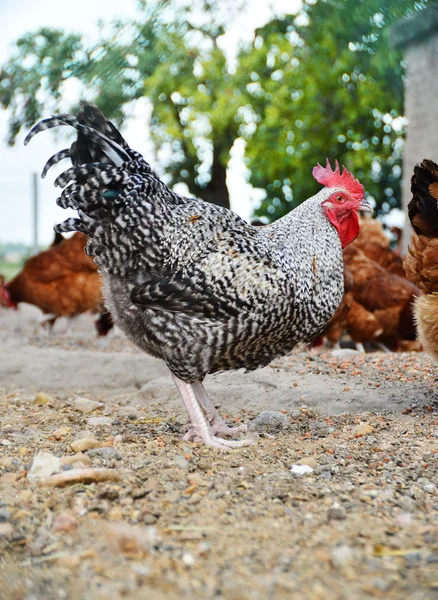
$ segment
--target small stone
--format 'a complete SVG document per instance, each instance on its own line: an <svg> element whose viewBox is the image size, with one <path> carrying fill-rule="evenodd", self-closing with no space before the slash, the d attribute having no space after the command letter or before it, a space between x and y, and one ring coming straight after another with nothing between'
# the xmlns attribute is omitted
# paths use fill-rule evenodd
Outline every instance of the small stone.
<svg viewBox="0 0 438 600"><path fill-rule="evenodd" d="M80 452L73 455L65 456L61 457L60 460L62 465L74 465L79 462L85 465L86 466L90 466L91 464L91 459L86 455Z"/></svg>
<svg viewBox="0 0 438 600"><path fill-rule="evenodd" d="M331 353L333 357L341 358L350 358L356 356L360 354L358 350L348 349L336 349L331 351Z"/></svg>
<svg viewBox="0 0 438 600"><path fill-rule="evenodd" d="M412 513L408 513L404 512L397 515L396 520L397 525L401 527L407 527L411 526L414 522L414 519Z"/></svg>
<svg viewBox="0 0 438 600"><path fill-rule="evenodd" d="M14 483L19 479L22 477L21 473L4 473L4 474L0 476L0 482L3 483Z"/></svg>
<svg viewBox="0 0 438 600"><path fill-rule="evenodd" d="M108 460L112 459L121 460L121 456L117 450L113 447L104 447L100 448L97 448L89 450L88 455L91 456L98 456L104 459L108 459Z"/></svg>
<svg viewBox="0 0 438 600"><path fill-rule="evenodd" d="M83 397L76 397L74 403L74 408L82 413L87 414L99 408L105 407L103 403L94 401Z"/></svg>
<svg viewBox="0 0 438 600"><path fill-rule="evenodd" d="M1 507L0 512L0 523L6 522L9 521L11 514L10 516L10 512L6 509Z"/></svg>
<svg viewBox="0 0 438 600"><path fill-rule="evenodd" d="M189 464L189 462L183 456L179 455L177 455L174 459L174 463L179 467L183 469L187 469Z"/></svg>
<svg viewBox="0 0 438 600"><path fill-rule="evenodd" d="M18 504L27 503L32 498L33 494L30 490L23 490L17 494L16 499L16 503Z"/></svg>
<svg viewBox="0 0 438 600"><path fill-rule="evenodd" d="M140 411L137 407L128 405L129 406L125 406L119 407L118 412L120 416L124 416L129 418L132 419L137 419L141 416L141 412Z"/></svg>
<svg viewBox="0 0 438 600"><path fill-rule="evenodd" d="M60 556L56 561L57 565L68 569L72 569L77 568L80 564L81 560L79 556L77 555L68 555L66 556Z"/></svg>
<svg viewBox="0 0 438 600"><path fill-rule="evenodd" d="M404 555L404 558L407 564L407 566L413 567L418 565L421 561L422 560L422 556L420 552L417 552L413 551L415 552L410 552Z"/></svg>
<svg viewBox="0 0 438 600"><path fill-rule="evenodd" d="M119 434L117 434L114 438L114 443L121 443L123 440L123 436Z"/></svg>
<svg viewBox="0 0 438 600"><path fill-rule="evenodd" d="M109 510L108 515L109 520L115 521L119 521L123 519L123 512L120 506L114 506Z"/></svg>
<svg viewBox="0 0 438 600"><path fill-rule="evenodd" d="M12 445L12 442L11 441L6 439L2 439L0 442L0 444L4 446L8 446Z"/></svg>
<svg viewBox="0 0 438 600"><path fill-rule="evenodd" d="M317 466L317 463L315 459L311 457L304 457L301 459L297 460L295 464L298 465L305 465L309 466L312 470L315 470Z"/></svg>
<svg viewBox="0 0 438 600"><path fill-rule="evenodd" d="M78 526L78 522L74 516L68 513L60 513L55 519L53 523L53 530L56 532L67 532L75 530Z"/></svg>
<svg viewBox="0 0 438 600"><path fill-rule="evenodd" d="M327 514L328 519L329 521L334 520L344 520L346 519L346 515L345 511L340 508L333 507L333 508L328 509Z"/></svg>
<svg viewBox="0 0 438 600"><path fill-rule="evenodd" d="M91 426L108 426L112 425L112 423L113 419L109 417L105 416L101 416L99 417L91 417L87 419L87 424Z"/></svg>
<svg viewBox="0 0 438 600"><path fill-rule="evenodd" d="M190 567L194 566L196 562L196 560L193 554L189 552L184 552L182 556L182 561L185 566Z"/></svg>
<svg viewBox="0 0 438 600"><path fill-rule="evenodd" d="M59 458L49 453L40 453L35 455L31 468L27 475L28 481L37 481L48 477L61 471L61 463Z"/></svg>
<svg viewBox="0 0 438 600"><path fill-rule="evenodd" d="M430 482L423 484L422 489L427 493L431 494L435 494L437 491L437 487L434 483Z"/></svg>
<svg viewBox="0 0 438 600"><path fill-rule="evenodd" d="M293 475L300 476L312 473L314 470L311 466L304 464L293 464L291 468L291 472Z"/></svg>
<svg viewBox="0 0 438 600"><path fill-rule="evenodd" d="M53 402L52 398L42 392L41 392L36 395L36 396L33 401L34 406L35 405L46 405Z"/></svg>
<svg viewBox="0 0 438 600"><path fill-rule="evenodd" d="M12 525L8 522L3 522L5 523L0 523L0 538L5 537L7 537L11 535L13 531L13 529Z"/></svg>
<svg viewBox="0 0 438 600"><path fill-rule="evenodd" d="M374 431L374 427L366 423L360 423L360 424L353 428L352 433L354 435L358 437L359 437L370 434Z"/></svg>
<svg viewBox="0 0 438 600"><path fill-rule="evenodd" d="M355 555L353 549L347 545L343 544L333 548L330 554L331 564L336 568L341 568L349 565L354 561Z"/></svg>
<svg viewBox="0 0 438 600"><path fill-rule="evenodd" d="M289 426L289 420L286 415L277 411L270 411L263 411L258 415L255 418L249 425L249 429L252 430L263 433L275 433L285 429Z"/></svg>
<svg viewBox="0 0 438 600"><path fill-rule="evenodd" d="M72 431L72 427L67 426L63 426L63 427L56 429L53 433L53 437L54 435L55 439L60 439L65 436L70 435Z"/></svg>
<svg viewBox="0 0 438 600"><path fill-rule="evenodd" d="M120 481L120 474L116 471L112 469L100 469L86 468L84 469L76 469L53 475L47 479L42 480L41 484L45 487L63 487L67 485L71 485L77 483L89 483L107 481Z"/></svg>
<svg viewBox="0 0 438 600"><path fill-rule="evenodd" d="M106 542L113 550L126 555L138 555L144 553L149 554L153 546L157 539L157 534L154 527L146 527L134 526L123 523L106 522L102 524L101 532Z"/></svg>
<svg viewBox="0 0 438 600"><path fill-rule="evenodd" d="M81 452L92 449L102 447L102 443L92 438L82 438L74 440L70 443L71 449L75 452Z"/></svg>

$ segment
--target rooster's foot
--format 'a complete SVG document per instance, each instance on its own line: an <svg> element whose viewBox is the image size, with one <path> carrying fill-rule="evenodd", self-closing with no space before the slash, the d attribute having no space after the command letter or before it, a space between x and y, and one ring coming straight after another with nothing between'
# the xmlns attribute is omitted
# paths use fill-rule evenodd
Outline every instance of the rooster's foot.
<svg viewBox="0 0 438 600"><path fill-rule="evenodd" d="M204 431L200 431L195 427L191 427L187 433L183 436L183 441L203 442L205 445L221 449L227 451L236 448L247 446L253 444L252 440L245 439L243 440L226 440L215 435L211 429L206 436Z"/></svg>
<svg viewBox="0 0 438 600"><path fill-rule="evenodd" d="M232 436L237 433L242 432L244 433L248 430L247 425L242 425L234 427L230 427L223 421L208 395L201 381L195 381L193 384L193 390L198 401L206 415L211 427L212 433L215 435L219 434L227 436Z"/></svg>
<svg viewBox="0 0 438 600"><path fill-rule="evenodd" d="M235 428L228 428L225 423L219 420L217 412L213 407L213 415L211 410L212 406L210 401L206 402L204 396L201 402L195 391L199 391L199 385L203 390L201 382L196 382L193 384L187 383L177 377L173 374L174 380L189 415L191 427L183 439L186 441L201 441L206 445L228 451L233 448L238 448L253 444L253 441L248 439L240 440L225 440L215 435L218 430L226 430L229 435L237 431L242 431L244 426L240 426ZM209 418L213 423L213 428L209 423L203 411L203 407L208 414Z"/></svg>
<svg viewBox="0 0 438 600"><path fill-rule="evenodd" d="M226 423L218 419L214 419L210 424L212 432L216 436L218 434L228 436L232 436L235 434L240 432L245 433L249 427L245 424L233 427L229 427Z"/></svg>

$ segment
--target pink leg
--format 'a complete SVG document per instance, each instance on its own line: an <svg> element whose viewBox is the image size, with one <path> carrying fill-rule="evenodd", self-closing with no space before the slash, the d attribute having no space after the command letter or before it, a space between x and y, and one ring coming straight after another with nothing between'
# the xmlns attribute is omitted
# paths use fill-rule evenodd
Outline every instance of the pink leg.
<svg viewBox="0 0 438 600"><path fill-rule="evenodd" d="M229 450L233 448L238 448L252 444L252 440L225 440L215 436L209 423L208 423L196 397L193 384L188 384L172 374L174 381L183 401L185 407L189 415L190 422L193 428L189 431L190 437L188 438L202 441L207 445L224 450ZM186 435L184 439L188 439Z"/></svg>
<svg viewBox="0 0 438 600"><path fill-rule="evenodd" d="M229 427L221 418L218 412L211 401L201 381L195 381L193 384L193 390L199 403L204 410L211 427L213 434L220 434L232 436L236 433L247 431L247 425L244 424L236 427Z"/></svg>

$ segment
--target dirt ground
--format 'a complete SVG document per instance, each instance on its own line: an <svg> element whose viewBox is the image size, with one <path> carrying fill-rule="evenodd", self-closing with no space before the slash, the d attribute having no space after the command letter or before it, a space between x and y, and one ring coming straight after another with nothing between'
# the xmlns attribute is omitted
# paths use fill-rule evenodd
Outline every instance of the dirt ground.
<svg viewBox="0 0 438 600"><path fill-rule="evenodd" d="M437 369L423 353L361 355L351 351L298 352L249 375L241 372L208 377L205 386L228 422L249 423L254 445L227 453L180 441L187 423L165 365L139 352L117 331L104 347L95 338L91 318L84 316L74 325L72 335L64 335L61 322L51 339L34 332L36 310L25 306L16 313L0 309L0 600L70 600L208 598L239 600L255 599L350 600L373 598L423 600L438 599L438 400L436 389ZM261 411L279 411L267 420ZM38 471L38 460L50 471Z"/></svg>

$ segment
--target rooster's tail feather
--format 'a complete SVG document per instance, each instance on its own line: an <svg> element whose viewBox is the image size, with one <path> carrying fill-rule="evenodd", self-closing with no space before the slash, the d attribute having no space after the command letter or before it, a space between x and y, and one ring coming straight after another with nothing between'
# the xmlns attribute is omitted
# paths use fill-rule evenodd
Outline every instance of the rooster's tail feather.
<svg viewBox="0 0 438 600"><path fill-rule="evenodd" d="M419 235L424 235L430 237L438 237L438 165L428 159L424 159L421 164L415 166L411 182L412 199L408 206L408 215L415 231Z"/></svg>

